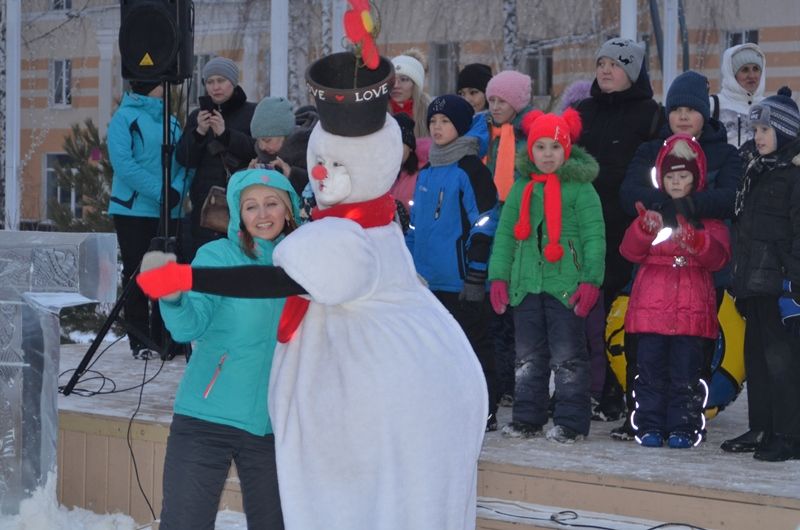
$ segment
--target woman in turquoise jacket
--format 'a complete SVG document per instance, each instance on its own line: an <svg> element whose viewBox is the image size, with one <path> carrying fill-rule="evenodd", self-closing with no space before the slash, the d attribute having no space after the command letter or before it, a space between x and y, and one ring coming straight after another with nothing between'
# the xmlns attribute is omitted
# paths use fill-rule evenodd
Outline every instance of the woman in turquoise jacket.
<svg viewBox="0 0 800 530"><path fill-rule="evenodd" d="M161 530L213 528L221 493L232 460L236 463L248 528L283 529L278 489L272 428L267 408L268 385L279 320L284 303L283 298L253 299L226 297L186 291L173 300L160 300L160 307L168 329L178 341L193 341L193 352L177 391L164 468ZM273 249L294 227L299 215L299 200L289 181L276 170L252 169L236 172L228 183L227 196L230 212L228 237L210 242L200 248L192 263L192 267L227 267L245 265L271 265Z"/></svg>
<svg viewBox="0 0 800 530"><path fill-rule="evenodd" d="M163 116L164 108L162 100L163 88L159 82L132 82L130 92L125 93L108 126L107 145L113 176L108 212L113 220L118 239L123 267L123 285L127 286L135 274L153 238L164 233L159 229L163 182L162 170ZM157 314L151 315L149 302L135 283L130 289L124 308L125 319L138 333L129 334L129 342L134 358L154 358L158 353L147 348L141 338L147 337L157 344L163 342L159 331L150 332L150 320L160 320ZM171 183L168 195L171 209L169 233L174 235L180 213L180 198L185 195L187 170L172 157ZM181 133L177 119L170 115L170 136L167 141L174 146Z"/></svg>

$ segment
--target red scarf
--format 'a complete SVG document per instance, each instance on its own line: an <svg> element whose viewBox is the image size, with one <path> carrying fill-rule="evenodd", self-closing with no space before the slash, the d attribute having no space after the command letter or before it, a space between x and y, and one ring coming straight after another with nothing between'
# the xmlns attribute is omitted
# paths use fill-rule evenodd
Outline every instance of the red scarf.
<svg viewBox="0 0 800 530"><path fill-rule="evenodd" d="M390 103L391 113L394 115L400 113L404 113L414 120L413 111L413 100L414 99L410 98L403 102L398 103L393 99L390 98Z"/></svg>
<svg viewBox="0 0 800 530"><path fill-rule="evenodd" d="M338 204L326 209L320 209L316 206L312 211L312 219L317 220L327 217L335 217L349 219L357 223L364 228L372 228L387 225L393 221L395 215L396 207L394 199L388 193L378 198L358 203ZM285 344L291 340L307 312L310 300L303 297L294 295L287 297L281 316L278 329L278 341Z"/></svg>
<svg viewBox="0 0 800 530"><path fill-rule="evenodd" d="M525 240L531 235L530 216L530 203L534 185L538 182L544 182L544 215L547 228L548 242L543 251L544 256L550 263L559 261L563 255L563 248L560 244L560 238L562 219L562 211L560 181L554 173L544 175L531 173L531 181L526 186L522 193L519 218L514 228L514 235L517 240Z"/></svg>

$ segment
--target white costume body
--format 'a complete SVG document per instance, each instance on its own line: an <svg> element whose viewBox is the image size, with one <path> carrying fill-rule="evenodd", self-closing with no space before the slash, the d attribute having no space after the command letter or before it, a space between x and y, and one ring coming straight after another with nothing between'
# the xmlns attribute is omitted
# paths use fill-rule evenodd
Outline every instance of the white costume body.
<svg viewBox="0 0 800 530"><path fill-rule="evenodd" d="M398 224L366 229L351 220L327 218L302 226L276 248L273 261L308 291L312 303L292 340L276 349L270 384L269 406L275 434L282 509L287 530L466 530L475 528L477 464L487 417L487 391L480 364L459 325L418 278Z"/></svg>

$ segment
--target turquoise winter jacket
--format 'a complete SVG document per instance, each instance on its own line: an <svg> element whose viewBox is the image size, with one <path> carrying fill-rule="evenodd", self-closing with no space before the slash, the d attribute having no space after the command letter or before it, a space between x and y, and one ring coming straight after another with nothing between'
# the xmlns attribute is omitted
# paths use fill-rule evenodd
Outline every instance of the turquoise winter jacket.
<svg viewBox="0 0 800 530"><path fill-rule="evenodd" d="M161 301L160 306L163 318L174 339L181 342L193 341L193 351L176 395L174 412L211 422L235 427L260 436L272 432L267 406L268 386L279 320L285 299L248 299L217 296L191 291L182 294L176 302ZM287 191L292 201L294 218L299 219L299 199L288 180L275 170L253 169L236 172L228 183L227 199L232 208L227 238L213 241L201 247L192 263L192 267L223 267L247 265L271 265L273 249L283 236L273 241L256 239L257 255L255 259L248 257L239 245L240 218L238 205L241 191L252 184L264 184Z"/></svg>
<svg viewBox="0 0 800 530"><path fill-rule="evenodd" d="M161 160L163 136L163 104L162 99L126 92L119 107L109 123L107 138L109 157L114 172L108 214L116 215L159 218L163 183ZM171 170L171 186L181 198L185 196L189 185L186 168L179 164L173 154ZM175 145L181 134L180 127L174 115L171 119L170 144ZM171 211L171 218L179 218L181 206L179 202Z"/></svg>

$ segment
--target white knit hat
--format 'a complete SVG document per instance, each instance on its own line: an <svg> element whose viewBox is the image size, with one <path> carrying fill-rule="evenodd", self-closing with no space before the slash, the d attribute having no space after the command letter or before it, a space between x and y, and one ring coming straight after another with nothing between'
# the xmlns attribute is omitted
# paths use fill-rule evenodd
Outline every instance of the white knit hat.
<svg viewBox="0 0 800 530"><path fill-rule="evenodd" d="M763 55L758 52L757 50L750 47L744 47L735 52L731 57L731 65L734 75L744 66L747 64L756 64L762 71L764 66L763 61Z"/></svg>
<svg viewBox="0 0 800 530"><path fill-rule="evenodd" d="M423 65L416 58L406 55L401 55L393 58L392 62L395 68L395 73L398 75L403 75L409 77L418 86L420 90L423 90L425 77L425 73Z"/></svg>

